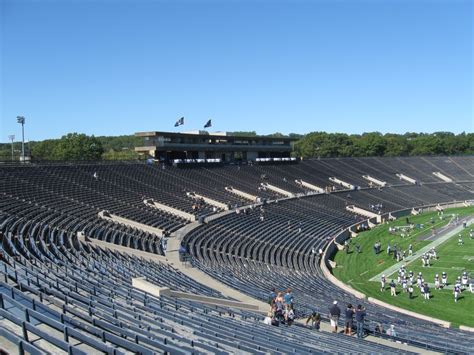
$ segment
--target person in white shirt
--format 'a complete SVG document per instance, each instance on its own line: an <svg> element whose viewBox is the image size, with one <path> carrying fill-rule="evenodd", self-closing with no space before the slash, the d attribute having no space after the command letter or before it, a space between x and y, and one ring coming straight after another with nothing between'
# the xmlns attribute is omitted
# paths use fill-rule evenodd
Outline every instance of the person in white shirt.
<svg viewBox="0 0 474 355"><path fill-rule="evenodd" d="M447 283L447 276L446 272L442 272L442 282L443 288L446 287Z"/></svg>
<svg viewBox="0 0 474 355"><path fill-rule="evenodd" d="M268 312L266 317L265 317L263 322L265 323L263 324L272 325L272 312Z"/></svg>

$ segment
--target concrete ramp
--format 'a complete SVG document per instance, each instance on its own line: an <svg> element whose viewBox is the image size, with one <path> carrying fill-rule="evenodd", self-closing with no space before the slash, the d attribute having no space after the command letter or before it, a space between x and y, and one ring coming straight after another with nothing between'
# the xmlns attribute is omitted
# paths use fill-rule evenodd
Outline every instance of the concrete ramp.
<svg viewBox="0 0 474 355"><path fill-rule="evenodd" d="M111 221L120 224L125 225L159 236L163 236L163 230L161 229L146 225L135 221L111 214L105 211L102 211L98 213L99 218Z"/></svg>
<svg viewBox="0 0 474 355"><path fill-rule="evenodd" d="M453 180L449 177L445 175L440 172L432 172L432 174L439 178L441 180L445 182L453 182Z"/></svg>
<svg viewBox="0 0 474 355"><path fill-rule="evenodd" d="M250 194L234 188L232 187L225 187L225 190L238 196L248 200L254 202L256 201L258 197L254 195Z"/></svg>
<svg viewBox="0 0 474 355"><path fill-rule="evenodd" d="M194 221L196 220L196 216L192 214L182 211L155 201L152 199L147 199L143 201L145 205L177 216L189 221Z"/></svg>
<svg viewBox="0 0 474 355"><path fill-rule="evenodd" d="M189 192L188 191L187 196L196 200L202 200L206 203L212 206L214 206L220 209L227 210L229 209L227 204L217 201L202 195L194 193L195 192Z"/></svg>
<svg viewBox="0 0 474 355"><path fill-rule="evenodd" d="M387 184L387 182L383 181L369 175L363 175L362 177L366 180L370 182L375 185L379 186L380 187L385 187Z"/></svg>
<svg viewBox="0 0 474 355"><path fill-rule="evenodd" d="M300 184L300 185L309 189L315 191L319 193L325 193L325 191L324 189L320 187L304 181L300 179L301 180L295 180L296 183Z"/></svg>
<svg viewBox="0 0 474 355"><path fill-rule="evenodd" d="M148 252L135 249L104 241L93 238L88 238L87 242L84 235L80 232L78 232L78 239L83 242L86 242L95 246L101 247L101 248L137 256L137 257L156 262L160 262L168 264L169 263L168 259L164 256L159 255Z"/></svg>
<svg viewBox="0 0 474 355"><path fill-rule="evenodd" d="M267 189L278 193L284 196L288 197L292 197L296 196L294 194L290 192L275 186L267 183L261 183L261 186L265 187Z"/></svg>
<svg viewBox="0 0 474 355"><path fill-rule="evenodd" d="M406 175L399 173L397 173L396 176L401 180L408 182L412 184L417 184L417 180L410 177Z"/></svg>
<svg viewBox="0 0 474 355"><path fill-rule="evenodd" d="M361 215L361 216L369 218L375 218L379 219L380 217L381 216L377 214L366 210L361 208L354 205L348 205L350 206L346 206L346 210L355 214Z"/></svg>
<svg viewBox="0 0 474 355"><path fill-rule="evenodd" d="M258 305L236 301L200 295L178 291L174 291L167 287L161 287L149 282L143 277L136 278L132 278L132 286L140 290L156 297L164 296L184 299L200 303L214 305L214 306L229 307L235 309L239 309L256 312L264 312L264 310L260 310Z"/></svg>
<svg viewBox="0 0 474 355"><path fill-rule="evenodd" d="M348 183L339 179L335 177L329 177L329 180L334 183L344 187L344 188L353 190L355 189L355 185Z"/></svg>

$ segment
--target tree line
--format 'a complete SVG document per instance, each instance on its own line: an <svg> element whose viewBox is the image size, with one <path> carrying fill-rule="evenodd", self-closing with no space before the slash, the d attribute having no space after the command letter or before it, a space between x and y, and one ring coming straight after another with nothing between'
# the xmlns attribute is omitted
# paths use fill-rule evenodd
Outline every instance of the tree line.
<svg viewBox="0 0 474 355"><path fill-rule="evenodd" d="M137 146L141 146L144 139L133 135L119 136L101 136L97 137L76 133L70 133L58 139L49 139L41 141L31 141L26 144L26 154L30 156L33 161L54 161L107 160L134 160L138 159L138 154L133 150ZM11 144L0 144L0 160L5 161L11 160ZM19 160L21 146L21 142L14 142L13 152L14 160Z"/></svg>
<svg viewBox="0 0 474 355"><path fill-rule="evenodd" d="M295 142L294 147L293 155L297 157L309 158L324 157L350 157L373 156L405 156L428 155L447 155L474 154L474 133L463 133L456 135L450 132L420 133L390 134L382 134L378 132L372 132L359 135L351 135L340 133L312 132Z"/></svg>
<svg viewBox="0 0 474 355"><path fill-rule="evenodd" d="M382 134L378 132L372 132L359 135L350 135L342 133L313 132L303 135L293 133L286 135L277 132L266 136L277 137L288 137L295 138L293 156L305 158L332 157L383 156L434 155L447 155L474 154L474 133L463 133L455 135L449 132L390 134ZM26 143L27 155L31 156L32 160L39 161L62 160L66 161L83 160L135 160L140 157L133 149L143 144L143 138L132 135L118 136L103 136L97 137L76 133L70 133L58 139L51 139L40 141L33 141ZM3 142L0 146L0 160L7 161L11 159L11 145ZM18 160L20 154L21 142L14 142L14 159ZM231 132L236 135L245 136L256 136L256 131L248 132Z"/></svg>

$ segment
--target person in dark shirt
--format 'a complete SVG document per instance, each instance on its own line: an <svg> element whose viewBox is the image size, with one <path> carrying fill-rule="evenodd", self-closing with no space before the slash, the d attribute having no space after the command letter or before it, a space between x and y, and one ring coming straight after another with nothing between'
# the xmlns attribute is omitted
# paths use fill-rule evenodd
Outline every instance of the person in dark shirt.
<svg viewBox="0 0 474 355"><path fill-rule="evenodd" d="M354 311L353 306L350 304L348 304L346 309L345 312L345 327L344 334L348 335L352 335L352 330Z"/></svg>
<svg viewBox="0 0 474 355"><path fill-rule="evenodd" d="M396 296L396 285L394 281L395 280L391 280L390 284L391 296Z"/></svg>
<svg viewBox="0 0 474 355"><path fill-rule="evenodd" d="M333 301L333 306L329 308L330 313L329 317L330 319L330 323L333 328L333 333L337 333L338 331L338 322L341 312L340 308L337 305L337 301Z"/></svg>
<svg viewBox="0 0 474 355"><path fill-rule="evenodd" d="M364 328L363 330L364 325L364 321L366 316L366 312L365 308L361 305L359 304L355 313L355 317L357 325L357 337L359 338L363 338L364 334Z"/></svg>
<svg viewBox="0 0 474 355"><path fill-rule="evenodd" d="M306 322L306 325L311 322L311 327L319 331L320 329L320 325L321 319L320 314L315 311L313 311L311 315L308 318Z"/></svg>
<svg viewBox="0 0 474 355"><path fill-rule="evenodd" d="M427 283L426 283L422 286L424 289L424 298L425 300L429 300L430 298L430 291L429 287Z"/></svg>

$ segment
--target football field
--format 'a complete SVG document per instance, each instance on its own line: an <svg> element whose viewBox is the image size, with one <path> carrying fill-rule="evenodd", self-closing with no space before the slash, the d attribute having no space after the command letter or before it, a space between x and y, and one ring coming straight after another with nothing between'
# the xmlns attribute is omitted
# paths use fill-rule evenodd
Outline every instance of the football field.
<svg viewBox="0 0 474 355"><path fill-rule="evenodd" d="M454 225L457 215L459 219L474 217L474 207L446 210L442 218L435 212L409 217L410 224L415 225L413 229L405 227L407 223L404 217L388 224L378 226L370 231L359 234L356 238L352 238L349 253L339 250L334 259L338 266L332 271L337 278L369 296L373 297L394 305L437 318L452 322L453 326L459 325L474 326L474 315L466 310L474 310L474 295L467 290L462 292L456 304L454 300L452 285L457 277L465 271L474 279L474 239L469 238L469 231L474 225L464 228L460 225ZM384 291L380 291L380 276L383 272L387 277L387 287L392 278L397 282L397 271L402 264L407 264L405 268L407 272L414 271L415 277L420 271L424 279L430 286L431 296L430 300L425 300L416 286L413 299L409 299L408 294L402 291L401 285L397 285L397 297L391 296L388 288ZM420 257L420 250L429 248L436 244L437 259L430 259L430 267L423 267ZM434 278L436 273L440 275L444 271L448 276L448 287L443 290L434 290ZM407 258L400 261L394 259L393 254L389 255L386 250L388 243L393 248L396 244L397 250L406 252ZM379 241L381 245L381 253L375 254L372 246ZM408 247L411 243L413 247L413 256L408 258ZM458 234L462 234L463 244L458 246ZM356 244L360 245L361 253L357 253ZM440 240L444 236L450 236L445 240ZM437 235L432 237L434 229ZM389 233L389 227L394 228Z"/></svg>

